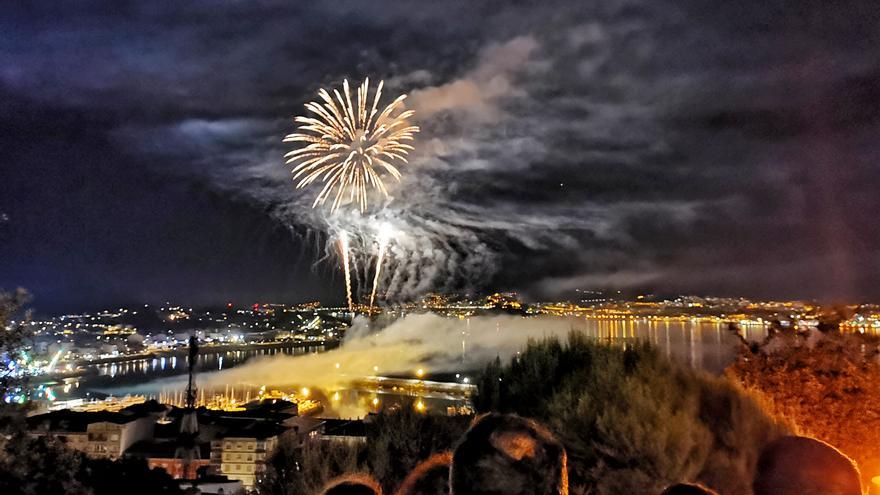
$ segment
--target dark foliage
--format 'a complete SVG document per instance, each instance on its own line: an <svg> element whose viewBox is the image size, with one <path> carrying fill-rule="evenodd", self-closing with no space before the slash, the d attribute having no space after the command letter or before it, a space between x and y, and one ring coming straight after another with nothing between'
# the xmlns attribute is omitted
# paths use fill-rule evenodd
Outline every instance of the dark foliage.
<svg viewBox="0 0 880 495"><path fill-rule="evenodd" d="M178 484L164 469L150 469L143 459L124 459L119 461L101 460L89 460L86 464L85 484L90 487L95 495L110 495L120 493L120 487L125 487L124 491L125 495L173 495L182 493Z"/></svg>
<svg viewBox="0 0 880 495"><path fill-rule="evenodd" d="M716 492L697 484L683 483L677 483L679 484L672 485L666 488L661 495L717 495Z"/></svg>
<svg viewBox="0 0 880 495"><path fill-rule="evenodd" d="M463 417L450 417L416 412L413 407L404 407L394 413L378 415L367 430L368 436L367 440L370 471L381 483L389 494L419 463L435 453L451 450L468 427L471 418Z"/></svg>
<svg viewBox="0 0 880 495"><path fill-rule="evenodd" d="M7 431L3 438L0 453L0 493L28 495L58 494L73 495L115 495L121 492L121 486L127 495L176 495L182 493L178 485L163 469L150 470L143 460L124 460L117 461L88 459L84 454L70 449L60 442L48 437L31 437L19 431Z"/></svg>
<svg viewBox="0 0 880 495"><path fill-rule="evenodd" d="M444 452L433 455L421 463L408 474L397 490L396 495L445 495L449 493L449 486L452 452Z"/></svg>
<svg viewBox="0 0 880 495"><path fill-rule="evenodd" d="M260 494L283 495L314 494L321 492L329 481L342 475L362 471L365 461L365 450L363 445L317 441L307 441L301 447L293 437L284 437L268 461L266 474L258 487Z"/></svg>
<svg viewBox="0 0 880 495"><path fill-rule="evenodd" d="M0 290L0 363L4 363L0 368L0 398L4 397L10 389L26 385L16 376L14 368L7 367L4 362L15 362L19 360L31 336L27 324L30 318L30 313L24 310L25 305L31 300L30 296L26 290L20 288L13 292L7 292ZM10 408L4 402L0 400L0 407Z"/></svg>
<svg viewBox="0 0 880 495"><path fill-rule="evenodd" d="M56 494L82 495L94 493L84 481L87 476L85 455L69 449L59 442L50 438L31 438L20 432L11 432L3 441L3 447L0 451L0 493L28 495Z"/></svg>
<svg viewBox="0 0 880 495"><path fill-rule="evenodd" d="M403 407L398 410L378 414L367 426L367 444L331 443L319 440L307 441L300 446L292 436L283 440L274 454L270 457L266 477L259 487L260 494L278 495L309 494L319 493L329 481L344 474L358 472L369 474L379 481L385 493L392 493L415 467L433 454L451 449L467 428L470 418L462 417L449 417L416 412L413 407Z"/></svg>

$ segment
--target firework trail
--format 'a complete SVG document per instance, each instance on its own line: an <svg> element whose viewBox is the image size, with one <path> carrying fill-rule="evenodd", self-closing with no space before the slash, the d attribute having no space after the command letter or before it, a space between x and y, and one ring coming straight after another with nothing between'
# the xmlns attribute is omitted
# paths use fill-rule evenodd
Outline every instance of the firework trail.
<svg viewBox="0 0 880 495"><path fill-rule="evenodd" d="M347 301L350 312L353 311L353 306L351 283L351 276L349 252L349 242L347 233L343 231L340 236L340 249L342 254L344 269Z"/></svg>
<svg viewBox="0 0 880 495"><path fill-rule="evenodd" d="M337 210L344 200L357 203L361 212L366 210L369 189L376 189L386 197L388 193L380 171L385 172L399 181L401 174L394 162L407 163L406 155L414 149L409 143L420 128L408 124L408 120L413 114L412 110L401 111L405 95L401 95L379 112L378 107L384 81L379 82L371 104L368 97L369 83L368 77L357 90L356 105L352 101L348 80L343 81L343 95L335 88L332 95L323 88L318 91L321 101L314 101L304 105L315 117L298 116L294 119L299 125L297 132L287 135L283 141L305 143L302 147L284 154L288 164L295 163L293 170L294 180L298 179L297 188L303 188L317 181L325 183L312 204L313 208L324 203L332 197L331 213Z"/></svg>
<svg viewBox="0 0 880 495"><path fill-rule="evenodd" d="M379 249L376 264L375 272L369 306L371 312L374 305L378 284L380 279L381 270L388 242L390 241L390 228L387 224L383 224L378 237Z"/></svg>

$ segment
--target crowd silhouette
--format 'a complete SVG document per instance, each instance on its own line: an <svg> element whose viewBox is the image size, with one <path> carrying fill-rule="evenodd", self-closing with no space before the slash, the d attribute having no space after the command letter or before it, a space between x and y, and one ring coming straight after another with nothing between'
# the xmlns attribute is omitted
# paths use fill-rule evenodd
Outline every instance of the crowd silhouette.
<svg viewBox="0 0 880 495"><path fill-rule="evenodd" d="M534 421L511 414L490 413L477 417L452 452L435 453L410 472L393 495L569 495L565 448L546 428ZM851 460L831 446L815 439L796 436L784 436L768 444L763 450L757 464L753 488L754 495L862 495L859 471ZM368 475L353 473L331 481L321 495L382 495L381 485ZM660 494L647 493L644 495L723 495L699 483L684 480L669 486Z"/></svg>

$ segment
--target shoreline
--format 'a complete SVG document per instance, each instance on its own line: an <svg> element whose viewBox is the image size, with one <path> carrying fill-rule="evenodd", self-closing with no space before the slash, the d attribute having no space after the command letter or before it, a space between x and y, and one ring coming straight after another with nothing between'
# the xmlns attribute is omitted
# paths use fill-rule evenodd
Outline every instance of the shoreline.
<svg viewBox="0 0 880 495"><path fill-rule="evenodd" d="M93 367L108 364L116 364L149 359L156 359L172 357L187 357L188 350L186 345L178 348L162 350L147 351L135 354L129 354L86 360L78 360L73 363L74 367L71 371L62 371L40 376L40 381L54 381L85 376L96 370ZM280 341L231 344L209 345L199 346L198 352L199 356L235 351L250 351L264 349L314 347L323 347L327 350L337 347L339 343L339 339L325 339L317 341Z"/></svg>

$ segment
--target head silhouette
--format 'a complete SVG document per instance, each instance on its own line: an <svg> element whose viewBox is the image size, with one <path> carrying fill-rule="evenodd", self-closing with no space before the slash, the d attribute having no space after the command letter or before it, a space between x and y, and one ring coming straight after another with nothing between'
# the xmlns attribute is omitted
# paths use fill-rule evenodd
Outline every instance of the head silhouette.
<svg viewBox="0 0 880 495"><path fill-rule="evenodd" d="M823 442L811 438L794 436L785 436L767 445L759 458L756 476L753 487L755 495L862 495L859 471L851 460L833 447Z"/></svg>
<svg viewBox="0 0 880 495"><path fill-rule="evenodd" d="M444 452L433 455L413 469L406 477L397 491L395 495L448 495L449 491L449 480L452 457L452 452Z"/></svg>
<svg viewBox="0 0 880 495"><path fill-rule="evenodd" d="M380 486L374 479L367 475L361 474L351 474L329 481L321 495L382 495L382 491Z"/></svg>
<svg viewBox="0 0 880 495"><path fill-rule="evenodd" d="M566 455L563 446L544 428L535 422L518 416L493 413L478 417L454 451L450 476L451 494L456 495L500 494L521 495L549 495L568 494Z"/></svg>

